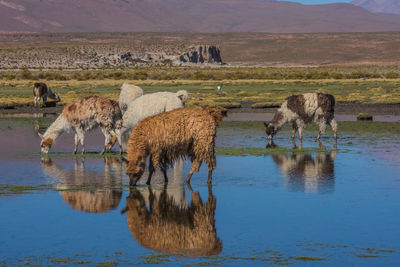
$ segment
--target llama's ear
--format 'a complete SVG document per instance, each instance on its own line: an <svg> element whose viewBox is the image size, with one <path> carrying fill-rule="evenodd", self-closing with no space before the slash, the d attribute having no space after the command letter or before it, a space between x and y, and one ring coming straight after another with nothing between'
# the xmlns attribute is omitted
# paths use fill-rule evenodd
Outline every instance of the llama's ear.
<svg viewBox="0 0 400 267"><path fill-rule="evenodd" d="M41 133L38 133L39 136L43 141L44 137Z"/></svg>
<svg viewBox="0 0 400 267"><path fill-rule="evenodd" d="M264 126L267 128L268 127L268 123L266 122L264 122Z"/></svg>

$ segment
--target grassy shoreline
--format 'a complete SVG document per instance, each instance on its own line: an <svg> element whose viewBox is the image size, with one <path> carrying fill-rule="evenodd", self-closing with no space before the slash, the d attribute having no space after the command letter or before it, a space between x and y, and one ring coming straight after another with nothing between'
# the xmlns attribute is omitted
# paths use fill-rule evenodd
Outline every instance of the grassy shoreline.
<svg viewBox="0 0 400 267"><path fill-rule="evenodd" d="M337 102L347 102L363 104L395 104L400 103L400 79L375 79L327 79L305 80L298 79L290 80L251 80L251 79L211 81L197 80L117 80L113 79L91 80L71 80L61 81L57 80L45 81L54 91L59 93L62 99L61 105L65 105L75 98L91 95L99 95L117 100L120 92L120 87L124 81L133 83L142 87L145 93L151 93L159 91L170 91L187 90L190 95L188 106L214 106L224 108L240 108L243 102L254 104L254 108L260 108L279 105L287 97L294 94L300 94L310 92L322 92L329 93L335 96ZM33 85L37 80L30 79L0 80L0 108L10 108L33 105ZM216 85L222 85L222 90L217 92Z"/></svg>

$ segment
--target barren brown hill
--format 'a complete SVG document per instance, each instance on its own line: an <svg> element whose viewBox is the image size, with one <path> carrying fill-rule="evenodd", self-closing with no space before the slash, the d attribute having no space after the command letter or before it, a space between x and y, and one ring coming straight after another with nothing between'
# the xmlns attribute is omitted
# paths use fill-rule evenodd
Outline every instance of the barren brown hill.
<svg viewBox="0 0 400 267"><path fill-rule="evenodd" d="M0 32L133 32L269 32L273 33L326 32L365 32L388 31L400 31L400 15L374 14L361 7L349 4L304 5L296 3L286 2L251 0L67 0L0 0Z"/></svg>
<svg viewBox="0 0 400 267"><path fill-rule="evenodd" d="M179 55L189 47L195 44L214 44L220 47L222 60L231 65L298 66L330 65L345 64L368 64L391 65L400 63L400 32L388 32L384 33L323 33L289 34L245 33L204 34L182 33L59 33L37 34L0 34L0 68L26 67L47 68L77 68L81 66L94 67L131 65L135 63L121 61L121 55L128 53L156 53L164 55Z"/></svg>
<svg viewBox="0 0 400 267"><path fill-rule="evenodd" d="M190 19L160 3L148 0L42 0L0 0L0 31L49 32L76 32L99 31L128 31L132 32L143 31L152 31L161 32L178 30L183 31L190 31L194 25Z"/></svg>

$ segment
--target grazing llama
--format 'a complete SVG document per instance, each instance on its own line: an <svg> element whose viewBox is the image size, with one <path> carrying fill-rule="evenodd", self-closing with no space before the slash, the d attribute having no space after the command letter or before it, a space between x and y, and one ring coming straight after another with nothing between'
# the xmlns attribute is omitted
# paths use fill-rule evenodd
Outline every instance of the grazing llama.
<svg viewBox="0 0 400 267"><path fill-rule="evenodd" d="M101 131L105 136L105 142L104 147L101 153L102 155L107 149L111 149L119 135L119 131L122 124L122 119L120 109L117 102L103 97L95 96L90 96L76 99L64 107L63 111L53 124L52 123L43 135L39 134L42 140L40 145L41 145L41 153L48 153L49 150L54 142L63 132L71 130L75 133L75 145L73 153L76 154L78 147L80 141L82 154L85 152L84 143L84 136L85 132L89 131L96 127L100 127Z"/></svg>
<svg viewBox="0 0 400 267"><path fill-rule="evenodd" d="M44 83L36 83L35 82L33 91L34 99L34 106L39 106L39 108L41 104L40 102L42 98L43 100L43 104L45 105L47 101L47 98L53 99L57 101L61 101L61 99L57 93L53 93L49 87Z"/></svg>
<svg viewBox="0 0 400 267"><path fill-rule="evenodd" d="M146 159L150 155L149 166L149 173L147 184L150 184L151 178L155 168L160 167L164 174L165 182L169 182L165 171L176 159L187 156L191 159L192 163L191 169L185 183L189 184L192 175L195 171L198 172L203 161L208 164L208 184L211 184L212 176L212 172L216 166L216 161L214 147L215 147L216 127L221 123L223 115L219 109L213 108L181 108L171 111L156 115L143 120L135 127L129 139L127 151L128 161L127 173L130 179L130 185L134 186L143 174L146 166Z"/></svg>
<svg viewBox="0 0 400 267"><path fill-rule="evenodd" d="M308 93L301 95L295 95L288 97L275 114L271 122L264 122L266 129L266 133L270 141L273 137L286 123L292 123L292 137L294 140L297 130L301 141L303 137L303 129L305 125L314 121L319 125L319 132L317 138L318 141L321 135L325 132L327 123L331 126L334 134L334 138L337 139L337 123L334 118L334 112L335 100L333 96L329 94L317 93Z"/></svg>

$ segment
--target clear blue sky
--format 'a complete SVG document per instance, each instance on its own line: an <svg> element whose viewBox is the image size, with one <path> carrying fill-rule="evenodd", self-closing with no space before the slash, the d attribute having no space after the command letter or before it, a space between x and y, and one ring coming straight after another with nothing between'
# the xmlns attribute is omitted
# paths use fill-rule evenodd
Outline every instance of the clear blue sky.
<svg viewBox="0 0 400 267"><path fill-rule="evenodd" d="M344 3L348 3L352 1L350 0L278 0L280 1L297 2L304 4L320 4L337 3L339 2Z"/></svg>

